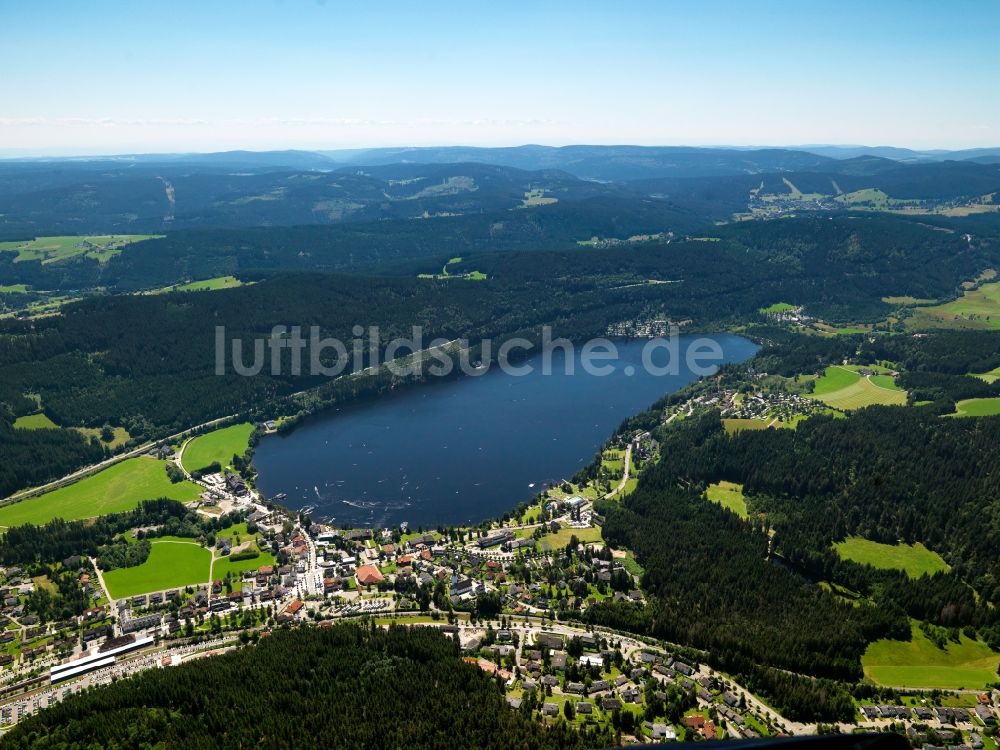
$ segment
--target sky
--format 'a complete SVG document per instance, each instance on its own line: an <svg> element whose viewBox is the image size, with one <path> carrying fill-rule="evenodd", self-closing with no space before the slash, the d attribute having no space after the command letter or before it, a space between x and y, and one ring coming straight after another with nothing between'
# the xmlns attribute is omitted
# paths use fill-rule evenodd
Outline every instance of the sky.
<svg viewBox="0 0 1000 750"><path fill-rule="evenodd" d="M838 2L673 0L434 2L276 0L135 2L0 0L0 153L7 155L60 155L244 149L326 149L413 145L621 144L674 145L767 145L838 144L893 145L924 149L1000 146L1000 2L996 0L842 0Z"/></svg>

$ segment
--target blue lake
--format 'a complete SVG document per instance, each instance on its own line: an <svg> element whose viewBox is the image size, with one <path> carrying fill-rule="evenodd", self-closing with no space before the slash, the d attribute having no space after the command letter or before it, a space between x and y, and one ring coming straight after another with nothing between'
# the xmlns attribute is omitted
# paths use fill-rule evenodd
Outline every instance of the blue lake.
<svg viewBox="0 0 1000 750"><path fill-rule="evenodd" d="M697 378L686 364L686 353L699 336L681 336L679 366L671 374L654 374L642 366L645 340L614 341L618 354L610 376L587 375L581 366L579 347L573 357L576 372L569 375L561 349L552 353L552 374L542 374L540 355L528 361L534 372L523 376L508 375L495 366L483 375L449 379L406 388L381 398L318 414L289 434L264 437L257 448L254 461L259 471L258 486L268 496L286 492L285 506L297 509L314 505L314 519L331 519L334 524L385 526L408 522L412 528L475 522L500 515L537 494L545 483L570 477L589 462L622 421ZM755 343L728 333L709 336L719 344L725 363L745 361L757 351ZM651 359L658 366L667 364L668 354L659 349Z"/></svg>

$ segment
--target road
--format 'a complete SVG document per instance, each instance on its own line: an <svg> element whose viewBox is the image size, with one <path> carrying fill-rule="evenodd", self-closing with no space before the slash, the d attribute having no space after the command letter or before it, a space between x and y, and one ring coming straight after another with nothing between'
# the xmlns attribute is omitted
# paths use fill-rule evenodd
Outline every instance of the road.
<svg viewBox="0 0 1000 750"><path fill-rule="evenodd" d="M87 466L51 482L32 488L20 491L9 496L0 501L0 505L10 504L52 490L101 470L129 458L144 454L157 445L163 443L170 443L188 435L193 431L208 428L233 419L237 415L228 415L192 427L155 441L150 441L129 451L113 456L98 463Z"/></svg>
<svg viewBox="0 0 1000 750"><path fill-rule="evenodd" d="M631 456L633 444L629 443L626 449L624 460L624 467L623 476L618 486L604 496L604 499L610 499L623 491L630 477Z"/></svg>

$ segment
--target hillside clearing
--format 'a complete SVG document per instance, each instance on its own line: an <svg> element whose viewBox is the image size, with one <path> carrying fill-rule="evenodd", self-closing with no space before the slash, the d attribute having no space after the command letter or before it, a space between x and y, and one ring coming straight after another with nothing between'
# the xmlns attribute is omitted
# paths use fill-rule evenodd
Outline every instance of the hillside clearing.
<svg viewBox="0 0 1000 750"><path fill-rule="evenodd" d="M28 523L43 524L58 517L68 520L76 520L131 510L147 499L168 498L186 502L198 499L201 488L190 482L170 483L163 462L147 456L141 456L122 461L74 483L28 499L0 508L0 527L10 527Z"/></svg>
<svg viewBox="0 0 1000 750"><path fill-rule="evenodd" d="M709 500L726 508L745 519L749 517L742 485L727 481L722 481L710 485L706 490L706 495Z"/></svg>
<svg viewBox="0 0 1000 750"><path fill-rule="evenodd" d="M899 687L955 689L963 688L970 689L981 688L996 680L1000 656L983 643L961 634L959 643L948 642L945 649L939 649L914 623L911 641L880 640L870 644L862 658L865 675L877 683Z"/></svg>
<svg viewBox="0 0 1000 750"><path fill-rule="evenodd" d="M247 450L249 439L255 427L250 423L240 423L219 429L194 438L185 446L182 458L183 467L190 473L203 469L216 462L222 467L230 466L234 455L242 456Z"/></svg>
<svg viewBox="0 0 1000 750"><path fill-rule="evenodd" d="M938 554L928 549L920 542L910 545L901 543L893 545L873 541L859 537L849 537L844 541L835 543L833 547L841 558L883 569L896 569L904 571L910 578L918 578L922 575L948 571L950 567Z"/></svg>

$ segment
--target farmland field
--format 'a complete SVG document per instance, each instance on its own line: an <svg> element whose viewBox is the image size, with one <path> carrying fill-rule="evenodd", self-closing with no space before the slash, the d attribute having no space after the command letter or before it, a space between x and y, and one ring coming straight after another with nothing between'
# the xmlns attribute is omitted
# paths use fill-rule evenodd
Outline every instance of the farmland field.
<svg viewBox="0 0 1000 750"><path fill-rule="evenodd" d="M149 557L143 564L134 567L116 569L102 573L112 598L120 598L167 589L208 582L212 552L192 541L152 540L152 545Z"/></svg>
<svg viewBox="0 0 1000 750"><path fill-rule="evenodd" d="M968 689L980 688L996 680L996 671L1000 656L979 640L973 641L963 634L959 643L949 642L945 649L940 649L924 635L917 626L912 625L912 641L879 640L869 646L862 659L865 675L878 684L919 688Z"/></svg>
<svg viewBox="0 0 1000 750"><path fill-rule="evenodd" d="M28 523L43 524L57 517L67 520L75 520L131 510L144 500L164 497L186 502L198 499L201 488L190 482L171 483L166 473L163 462L149 457L141 456L122 461L74 483L32 498L0 508L0 527L9 527Z"/></svg>
<svg viewBox="0 0 1000 750"><path fill-rule="evenodd" d="M742 485L726 481L722 481L710 485L706 490L706 495L708 499L732 511L742 518L748 518L747 506L743 493Z"/></svg>
<svg viewBox="0 0 1000 750"><path fill-rule="evenodd" d="M43 263L58 262L81 255L104 262L120 252L125 245L152 238L154 235L102 235L100 236L63 236L41 237L27 241L0 242L0 252L18 252L15 261L39 260Z"/></svg>
<svg viewBox="0 0 1000 750"><path fill-rule="evenodd" d="M949 416L966 417L992 416L1000 414L1000 398L978 398L959 401L956 405L956 413Z"/></svg>
<svg viewBox="0 0 1000 750"><path fill-rule="evenodd" d="M247 450L249 438L254 428L251 423L240 423L207 433L192 439L185 447L182 458L182 464L188 472L197 471L217 462L223 467L230 465L234 455L243 455Z"/></svg>
<svg viewBox="0 0 1000 750"><path fill-rule="evenodd" d="M48 416L40 412L39 413L18 417L12 425L16 429L32 430L37 429L60 429Z"/></svg>
<svg viewBox="0 0 1000 750"><path fill-rule="evenodd" d="M923 573L932 574L936 572L949 570L947 563L936 553L928 549L920 542L913 545L901 544L889 545L857 537L849 537L845 541L834 544L834 548L841 558L883 569L897 569L903 571L912 578L919 578Z"/></svg>
<svg viewBox="0 0 1000 750"><path fill-rule="evenodd" d="M930 307L917 307L913 309L911 317L907 319L907 326L912 329L926 327L995 329L1000 328L1000 283L987 283L976 289L964 292L960 298L944 304Z"/></svg>
<svg viewBox="0 0 1000 750"><path fill-rule="evenodd" d="M852 370L839 366L831 366L816 382L813 396L831 407L846 410L856 409L876 404L889 405L902 405L906 403L906 393L891 382L891 376L880 374L867 378Z"/></svg>

